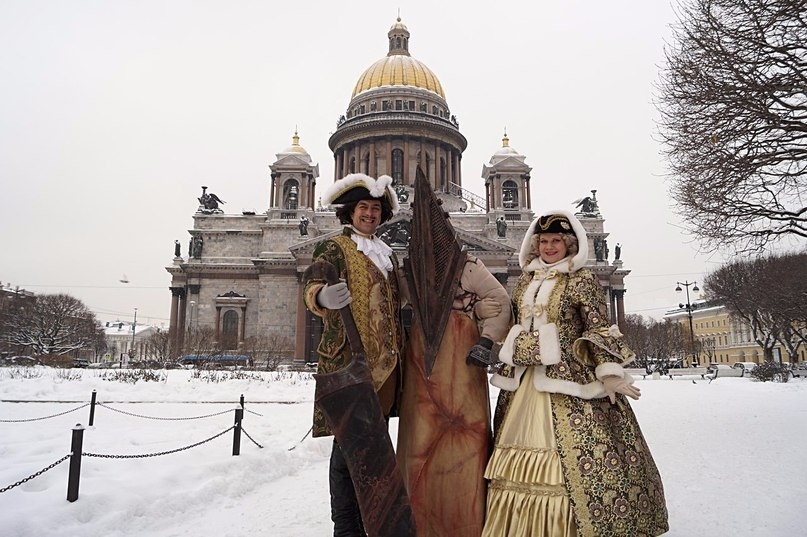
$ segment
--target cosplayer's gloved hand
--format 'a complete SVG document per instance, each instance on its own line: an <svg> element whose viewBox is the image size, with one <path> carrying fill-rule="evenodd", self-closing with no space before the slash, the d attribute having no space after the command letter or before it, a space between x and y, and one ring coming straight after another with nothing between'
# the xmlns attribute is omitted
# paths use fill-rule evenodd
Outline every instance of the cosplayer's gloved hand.
<svg viewBox="0 0 807 537"><path fill-rule="evenodd" d="M620 393L633 399L638 400L641 394L639 389L622 376L610 375L602 378L601 380L605 388L605 390L612 404L615 403L616 397L616 393Z"/></svg>
<svg viewBox="0 0 807 537"><path fill-rule="evenodd" d="M487 297L489 298L484 298L477 302L474 307L474 314L477 319L482 320L498 316L501 312L502 308L501 304L493 298Z"/></svg>
<svg viewBox="0 0 807 537"><path fill-rule="evenodd" d="M484 368L494 364L497 361L491 355L491 350L493 346L493 341L485 337L481 337L479 341L472 347L466 358L466 364Z"/></svg>
<svg viewBox="0 0 807 537"><path fill-rule="evenodd" d="M336 310L343 308L352 302L352 297L345 281L341 281L333 285L327 284L318 292L316 299L317 303L322 307L327 309Z"/></svg>

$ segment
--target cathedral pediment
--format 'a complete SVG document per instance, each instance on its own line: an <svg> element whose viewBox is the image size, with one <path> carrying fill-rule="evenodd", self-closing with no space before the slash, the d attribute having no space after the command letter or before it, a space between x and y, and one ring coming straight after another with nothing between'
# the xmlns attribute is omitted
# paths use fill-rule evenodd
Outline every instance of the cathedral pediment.
<svg viewBox="0 0 807 537"><path fill-rule="evenodd" d="M290 168L297 169L310 167L311 165L310 159L308 160L302 158L296 154L292 154L290 155L283 155L272 165L272 169L281 169Z"/></svg>

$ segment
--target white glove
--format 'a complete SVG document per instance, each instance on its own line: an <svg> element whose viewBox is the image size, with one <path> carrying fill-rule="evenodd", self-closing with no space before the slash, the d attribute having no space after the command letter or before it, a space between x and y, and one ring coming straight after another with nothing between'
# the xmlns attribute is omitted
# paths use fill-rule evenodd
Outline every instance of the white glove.
<svg viewBox="0 0 807 537"><path fill-rule="evenodd" d="M489 298L484 298L477 302L474 308L474 313L477 319L482 320L498 316L502 310L501 304L493 298L487 297Z"/></svg>
<svg viewBox="0 0 807 537"><path fill-rule="evenodd" d="M616 393L620 393L629 397L635 400L638 400L641 394L639 389L633 385L625 378L622 376L610 375L602 378L601 380L604 386L606 392L612 404L614 404L616 399Z"/></svg>
<svg viewBox="0 0 807 537"><path fill-rule="evenodd" d="M327 284L319 291L316 297L317 303L322 307L327 309L336 310L343 308L352 302L352 297L347 285L343 280L338 283L331 285Z"/></svg>

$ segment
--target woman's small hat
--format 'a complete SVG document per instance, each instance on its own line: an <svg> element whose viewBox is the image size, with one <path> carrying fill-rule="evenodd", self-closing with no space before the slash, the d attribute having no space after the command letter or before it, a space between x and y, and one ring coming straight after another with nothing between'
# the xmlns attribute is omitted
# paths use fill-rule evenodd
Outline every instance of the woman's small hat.
<svg viewBox="0 0 807 537"><path fill-rule="evenodd" d="M575 234L571 223L565 216L552 214L554 215L546 215L539 218L535 227L534 234L545 233Z"/></svg>

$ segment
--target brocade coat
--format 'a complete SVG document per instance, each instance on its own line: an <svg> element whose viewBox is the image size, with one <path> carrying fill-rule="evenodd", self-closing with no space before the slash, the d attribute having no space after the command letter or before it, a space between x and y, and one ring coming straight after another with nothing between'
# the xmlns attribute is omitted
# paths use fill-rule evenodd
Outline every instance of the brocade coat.
<svg viewBox="0 0 807 537"><path fill-rule="evenodd" d="M400 386L399 373L404 339L401 316L401 303L399 293L399 270L396 256L392 255L393 270L385 277L372 261L357 249L356 243L350 238L351 228L345 228L342 235L320 242L314 250L313 261L327 261L337 269L340 278L345 280L353 298L350 308L359 332L376 391L379 395L383 411L388 415L398 402ZM350 363L352 355L339 312L322 308L316 303L316 295L325 284L323 280L312 279L306 283L303 296L306 307L323 321L323 331L317 350L319 357L317 372L321 374L337 371ZM317 437L333 435L320 409L315 404L312 436Z"/></svg>
<svg viewBox="0 0 807 537"><path fill-rule="evenodd" d="M598 377L622 373L622 366L633 359L633 354L623 343L616 327L609 327L604 292L595 275L585 268L575 272L550 274L546 279L556 279L544 304L533 302L526 292L532 282L542 277L527 266L515 285L512 297L513 306L523 320L525 314L546 314L546 322L557 326L557 337L551 346L535 328L521 333L512 348L512 366L505 366L499 380L508 386L500 392L494 416L494 432L497 438L516 389L535 389L549 393L552 421L566 488L579 536L617 537L656 536L668 531L667 511L661 479L632 409L625 396L617 393L615 405L611 404ZM534 367L533 386L520 385L520 379L528 367Z"/></svg>

